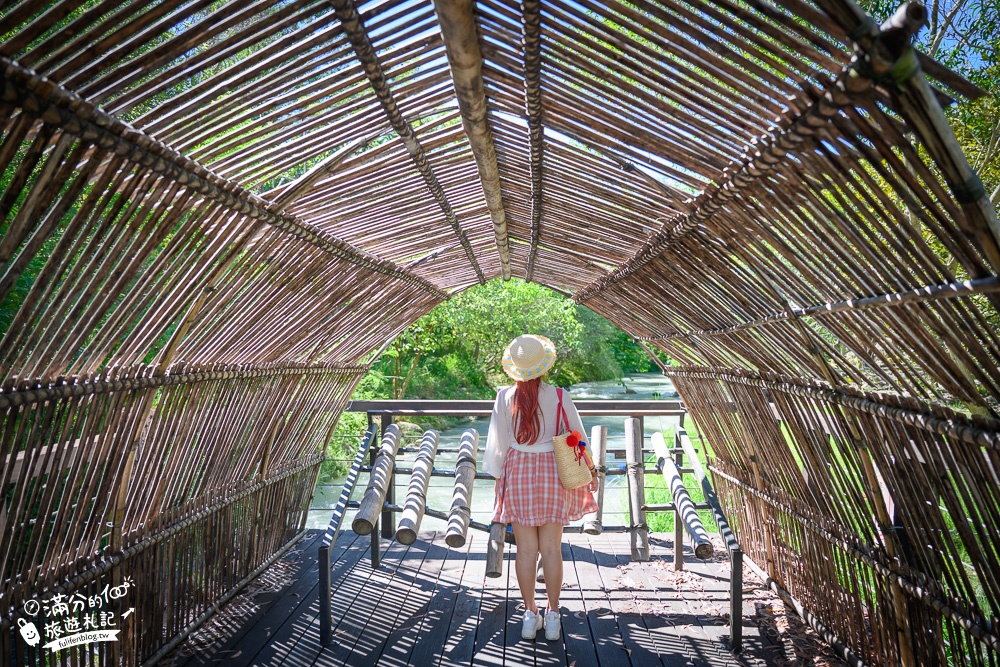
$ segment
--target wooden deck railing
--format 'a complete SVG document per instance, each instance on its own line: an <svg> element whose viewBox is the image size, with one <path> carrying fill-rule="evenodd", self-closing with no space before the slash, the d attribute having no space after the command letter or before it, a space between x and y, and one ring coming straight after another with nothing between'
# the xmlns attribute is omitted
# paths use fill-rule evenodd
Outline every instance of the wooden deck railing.
<svg viewBox="0 0 1000 667"><path fill-rule="evenodd" d="M484 524L470 519L472 489L470 479L495 479L491 474L469 471L467 463L475 460L480 435L473 429L466 430L461 447L438 447L438 433L428 430L419 449L401 446L403 438L394 418L406 416L490 416L494 401L415 400L351 401L345 411L367 413L368 428L356 453L330 523L319 547L320 640L325 646L332 641L331 581L330 550L335 543L347 509L359 509L351 527L359 534L371 534L371 567L380 566L380 538L413 539L423 514L449 522L449 545L462 546L468 527L490 533L486 576L499 576L503 558L503 542L513 542L513 535L504 524ZM607 427L594 426L591 441L599 474L598 513L584 517L583 525L567 527L565 532L630 532L633 561L650 559L646 511L674 511L675 569L683 569L682 540L685 527L693 541L697 558L709 558L714 550L695 509L710 509L724 541L732 564L730 649L740 651L742 635L742 549L729 527L728 521L682 425L686 412L681 401L580 401L574 403L582 416L624 416L625 449L607 450ZM607 476L627 475L629 492L629 522L625 525L603 526L603 500ZM450 513L425 505L426 487L430 477L456 477L464 461L466 469L456 490ZM661 434L654 435L651 448L645 446L644 417L678 417L674 448L668 448ZM645 474L663 474L674 500L657 506L645 503ZM684 473L694 474L704 492L705 502L693 503L683 483ZM405 504L397 504L394 495L396 474L410 475L410 489ZM455 469L443 469L432 466L435 453L460 453ZM351 501L358 478L363 471L371 475L362 501ZM419 452L418 460L411 468L397 465L397 454ZM607 467L607 455L624 455L626 466ZM393 512L404 512L406 525L396 532ZM647 453L657 455L657 467L645 467ZM683 465L685 454L691 465Z"/></svg>

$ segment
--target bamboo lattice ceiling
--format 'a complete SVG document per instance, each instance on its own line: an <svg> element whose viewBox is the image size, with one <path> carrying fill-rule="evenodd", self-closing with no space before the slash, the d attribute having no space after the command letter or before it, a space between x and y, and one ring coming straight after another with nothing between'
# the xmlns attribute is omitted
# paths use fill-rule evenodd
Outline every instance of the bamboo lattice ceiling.
<svg viewBox="0 0 1000 667"><path fill-rule="evenodd" d="M141 5L68 1L49 5L23 1L0 17L12 97L31 87L46 102L51 84L32 79L28 66L57 86L64 118L73 117L83 100L106 111L87 112L99 127L116 115L144 134L135 140L179 166L195 160L203 177L238 199L256 193L255 206L329 240L370 254L429 298L388 315L389 326L354 349L333 353L351 328L272 354L241 347L224 330L230 320L261 310L233 308L206 296L213 318L180 345L181 358L231 362L288 355L354 362L445 295L497 276L521 276L558 288L687 363L750 367L892 387L925 397L952 396L973 404L996 395L997 340L976 300L950 299L900 314L817 313L818 306L979 278L972 292L991 292L997 262L995 212L962 210L906 136L909 131L888 83L874 85L850 66L855 41L867 49L864 16L847 0L736 3L729 0L644 4L573 2L477 3L373 2L169 2ZM311 303L311 327L352 311L321 288L324 281L335 291L343 272L317 265L313 296L274 294L290 314ZM922 355L894 354L870 337L897 337L903 319L920 329L922 350L957 355L962 371L937 367ZM974 87L925 57L921 63L955 94L978 95ZM221 217L185 215L199 234L236 233ZM274 234L256 229L242 241L262 257ZM129 165L85 162L89 179ZM213 350L240 350L197 356L190 348L217 335ZM949 324L969 317L979 323L960 331ZM800 342L814 337L823 360ZM108 363L106 346L92 359ZM162 182L158 195L177 195ZM20 274L9 268L7 288ZM55 374L89 368L79 363Z"/></svg>

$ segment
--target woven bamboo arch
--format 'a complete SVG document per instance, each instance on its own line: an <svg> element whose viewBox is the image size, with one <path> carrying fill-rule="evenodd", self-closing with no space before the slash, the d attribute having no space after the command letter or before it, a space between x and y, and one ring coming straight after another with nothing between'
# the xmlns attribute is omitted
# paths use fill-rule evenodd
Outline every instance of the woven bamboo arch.
<svg viewBox="0 0 1000 667"><path fill-rule="evenodd" d="M0 650L21 650L14 620L27 599L91 594L130 576L149 583L136 613L150 633L124 636L113 659L131 665L146 659L298 531L329 433L373 351L454 292L495 277L521 276L563 291L684 364L669 373L718 455L715 476L750 556L801 600L868 664L997 664L1000 608L1000 344L997 323L1000 223L940 111L955 96L976 97L981 91L908 46L924 12L911 4L880 26L849 0L663 0L655 4L583 0L451 2L216 1L23 0L0 8L3 127L0 145L4 336L0 343L3 505L0 509Z"/></svg>

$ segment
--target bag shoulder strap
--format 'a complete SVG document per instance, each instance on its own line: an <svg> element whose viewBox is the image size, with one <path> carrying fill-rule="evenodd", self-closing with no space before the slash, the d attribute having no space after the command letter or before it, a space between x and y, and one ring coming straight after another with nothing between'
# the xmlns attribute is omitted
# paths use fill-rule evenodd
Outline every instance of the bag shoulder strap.
<svg viewBox="0 0 1000 667"><path fill-rule="evenodd" d="M561 433L560 428L560 419L562 422L566 431L570 430L568 421L568 417L565 412L562 401L563 397L563 388L557 388L558 403L556 425L556 433L557 435Z"/></svg>

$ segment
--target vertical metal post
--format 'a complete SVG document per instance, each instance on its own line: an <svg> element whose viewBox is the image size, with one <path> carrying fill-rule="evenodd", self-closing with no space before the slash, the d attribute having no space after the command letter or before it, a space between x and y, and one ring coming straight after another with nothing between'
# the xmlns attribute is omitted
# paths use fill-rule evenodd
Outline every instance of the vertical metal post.
<svg viewBox="0 0 1000 667"><path fill-rule="evenodd" d="M741 548L737 547L731 551L731 572L730 593L731 597L730 608L730 647L732 652L739 653L742 648L742 612L743 602L742 598L743 578L743 553Z"/></svg>
<svg viewBox="0 0 1000 667"><path fill-rule="evenodd" d="M743 562L744 554L727 520L717 496L690 440L682 429L677 429L677 442L690 460L690 466L703 491L705 500L711 508L715 522L729 554L731 563L730 586L730 641L731 649L735 654L742 650L742 614ZM699 434L702 450L705 451L706 443Z"/></svg>
<svg viewBox="0 0 1000 667"><path fill-rule="evenodd" d="M674 498L674 560L673 564L675 572L683 570L684 562L683 550L684 528L683 518L676 498ZM683 465L683 452L680 448L680 440L683 430L679 429L675 429L674 448L674 461L679 472ZM681 478L683 482L683 476L681 472Z"/></svg>
<svg viewBox="0 0 1000 667"><path fill-rule="evenodd" d="M373 425L370 424L353 460L326 532L322 538L318 551L320 641L322 646L329 645L332 641L331 576L331 561L330 550L336 543L348 505L358 479L366 451L370 454L376 431Z"/></svg>
<svg viewBox="0 0 1000 667"><path fill-rule="evenodd" d="M332 640L331 580L330 546L325 544L319 547L319 577L320 599L320 633L321 645L328 646Z"/></svg>
<svg viewBox="0 0 1000 667"><path fill-rule="evenodd" d="M395 534L395 520L394 513L390 510L383 510L381 517L381 537L388 539L392 539ZM395 464L390 475L388 487L386 492L385 501L388 504L395 504ZM382 432L383 436L388 428L393 422L392 416L387 414L382 414Z"/></svg>
<svg viewBox="0 0 1000 667"><path fill-rule="evenodd" d="M378 523L378 519L376 519L376 524L373 528L370 534L370 546L372 569L378 569L380 562L380 533ZM373 446L369 451L369 466L373 468L375 464L377 455L377 449ZM384 427L388 425L384 424L385 416L382 416L383 428L382 432L384 436Z"/></svg>

